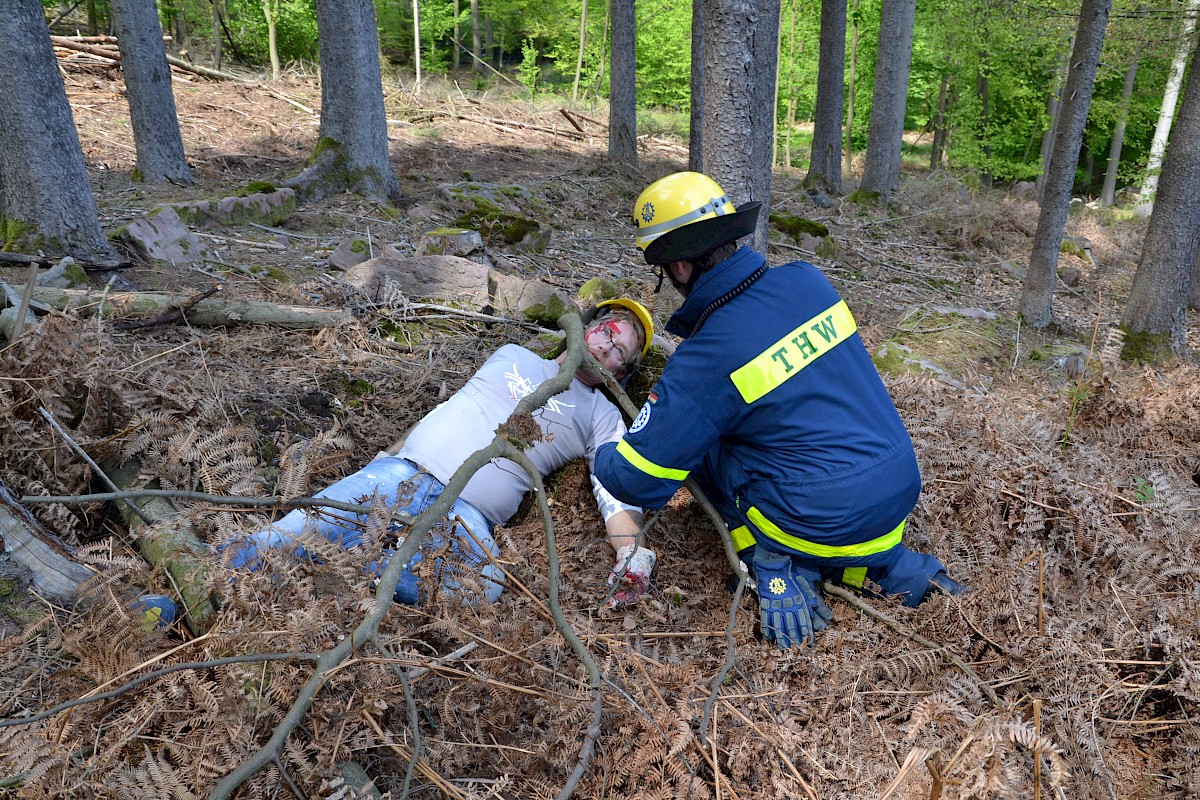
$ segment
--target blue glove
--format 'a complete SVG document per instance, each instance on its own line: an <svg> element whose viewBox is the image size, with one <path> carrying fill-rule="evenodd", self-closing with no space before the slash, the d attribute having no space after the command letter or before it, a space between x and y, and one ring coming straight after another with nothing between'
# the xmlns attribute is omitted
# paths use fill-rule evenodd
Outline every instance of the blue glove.
<svg viewBox="0 0 1200 800"><path fill-rule="evenodd" d="M801 646L814 637L816 632L825 629L834 616L813 586L820 576L814 571L806 570L793 562L791 557L770 552L760 547L755 552L753 565L760 605L760 622L764 638L775 642L783 650Z"/></svg>

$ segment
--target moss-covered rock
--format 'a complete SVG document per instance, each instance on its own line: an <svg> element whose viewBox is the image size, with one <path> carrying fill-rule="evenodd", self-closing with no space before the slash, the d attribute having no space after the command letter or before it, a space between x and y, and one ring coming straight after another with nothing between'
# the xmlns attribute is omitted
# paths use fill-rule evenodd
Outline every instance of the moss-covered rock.
<svg viewBox="0 0 1200 800"><path fill-rule="evenodd" d="M830 235L828 227L821 222L796 215L773 211L768 215L771 226L797 240L804 234L817 237L826 237Z"/></svg>

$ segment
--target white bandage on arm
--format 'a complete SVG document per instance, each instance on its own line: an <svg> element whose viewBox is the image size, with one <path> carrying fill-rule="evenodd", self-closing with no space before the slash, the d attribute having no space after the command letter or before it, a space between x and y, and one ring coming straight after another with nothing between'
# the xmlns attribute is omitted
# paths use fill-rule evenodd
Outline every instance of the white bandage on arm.
<svg viewBox="0 0 1200 800"><path fill-rule="evenodd" d="M590 478L594 496L601 514L606 523L614 515L622 511L630 511L640 515L644 511L639 507L623 503L610 494L593 473Z"/></svg>

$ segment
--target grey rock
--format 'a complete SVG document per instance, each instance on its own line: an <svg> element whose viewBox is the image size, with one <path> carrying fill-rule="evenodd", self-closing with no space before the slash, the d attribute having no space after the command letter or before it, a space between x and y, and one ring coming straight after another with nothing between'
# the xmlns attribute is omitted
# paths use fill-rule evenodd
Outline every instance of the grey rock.
<svg viewBox="0 0 1200 800"><path fill-rule="evenodd" d="M206 257L206 249L195 235L191 232L175 210L168 207L131 222L119 233L119 237L148 259L166 261L176 265L193 263Z"/></svg>
<svg viewBox="0 0 1200 800"><path fill-rule="evenodd" d="M386 304L402 302L401 298L419 298L462 303L475 310L489 306L489 270L484 265L456 256L432 255L399 259L381 256L351 267L345 274L345 281L363 290L375 302Z"/></svg>

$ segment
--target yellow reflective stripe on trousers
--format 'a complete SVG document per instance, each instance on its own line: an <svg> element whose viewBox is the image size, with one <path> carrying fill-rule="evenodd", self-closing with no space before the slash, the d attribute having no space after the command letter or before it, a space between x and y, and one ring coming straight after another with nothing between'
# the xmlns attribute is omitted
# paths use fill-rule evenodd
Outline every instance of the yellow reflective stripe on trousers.
<svg viewBox="0 0 1200 800"><path fill-rule="evenodd" d="M743 525L736 528L730 531L730 535L735 550L740 551L748 547L755 545L755 540L751 532L748 527Z"/></svg>
<svg viewBox="0 0 1200 800"><path fill-rule="evenodd" d="M843 570L842 583L846 585L861 591L864 586L867 571L867 567L850 567Z"/></svg>
<svg viewBox="0 0 1200 800"><path fill-rule="evenodd" d="M888 533L869 541L850 545L838 546L824 545L799 538L786 533L768 519L755 507L751 507L746 514L749 520L755 524L763 534L792 549L805 554L824 558L868 556L888 550L901 542L906 520L901 522L897 527Z"/></svg>
<svg viewBox="0 0 1200 800"><path fill-rule="evenodd" d="M808 365L856 332L856 323L845 301L840 301L793 330L750 361L730 374L730 378L746 403L750 404L769 393L797 374Z"/></svg>
<svg viewBox="0 0 1200 800"><path fill-rule="evenodd" d="M646 459L635 451L623 438L617 445L617 451L634 467L643 472L654 477L682 481L688 477L690 471L669 468L660 466Z"/></svg>

